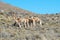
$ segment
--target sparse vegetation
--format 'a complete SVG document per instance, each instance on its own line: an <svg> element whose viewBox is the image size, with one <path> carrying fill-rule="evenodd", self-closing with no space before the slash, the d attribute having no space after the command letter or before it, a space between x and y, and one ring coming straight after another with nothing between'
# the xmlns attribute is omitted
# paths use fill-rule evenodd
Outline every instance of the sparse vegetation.
<svg viewBox="0 0 60 40"><path fill-rule="evenodd" d="M0 9L2 9L6 11L6 13L5 12L3 14L0 14L0 40L60 40L60 14L58 13L57 14L49 14L47 15L47 14L43 15L40 14L38 15L38 14L34 14L30 12L21 9L18 9L18 8L15 10L16 7L13 7L9 5L6 5L6 4L0 3L1 6L0 6ZM26 14L27 16L37 16L42 19L42 22L43 23L42 26L39 23L36 26L30 26L25 28L24 25L20 28L18 26L14 26L12 24L14 24L15 21L14 21L12 14L8 12L13 12L14 11L16 13L16 18L17 16L21 16L22 18L26 17ZM3 4L3 5L2 4ZM6 5L6 6L5 5ZM6 9L6 10L5 9ZM12 10L11 10L12 9ZM26 13L27 12L27 13Z"/></svg>

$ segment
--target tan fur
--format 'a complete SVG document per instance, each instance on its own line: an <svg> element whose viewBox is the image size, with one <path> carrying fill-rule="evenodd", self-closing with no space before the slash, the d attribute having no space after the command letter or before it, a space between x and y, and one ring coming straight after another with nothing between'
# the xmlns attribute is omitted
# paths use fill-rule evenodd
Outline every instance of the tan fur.
<svg viewBox="0 0 60 40"><path fill-rule="evenodd" d="M35 21L34 17L31 17L31 20L33 20L33 24L35 27L36 23L35 25Z"/></svg>
<svg viewBox="0 0 60 40"><path fill-rule="evenodd" d="M34 21L33 22L34 27L38 21L41 26L42 22L40 18L36 17L32 17L30 18Z"/></svg>
<svg viewBox="0 0 60 40"><path fill-rule="evenodd" d="M16 17L15 13L14 15L13 13L13 18L15 21L19 26L21 28L20 22L21 24L21 19Z"/></svg>
<svg viewBox="0 0 60 40"><path fill-rule="evenodd" d="M28 23L29 25L28 20L29 22L28 18L19 18L21 17L17 18L16 17L14 13L13 16L13 17L17 24L21 27L20 23L21 24L23 22L26 28L26 26L29 26Z"/></svg>
<svg viewBox="0 0 60 40"><path fill-rule="evenodd" d="M19 26L21 29L21 25L19 24L24 23L26 29L27 25L29 28L29 22L32 20L31 24L32 22L35 27L37 25L35 24L39 22L40 26L42 23L41 19L37 17L33 17L29 18L30 17L20 18L21 17L17 18L15 14L13 14L13 17L15 21ZM29 21L29 19L30 19L30 20Z"/></svg>
<svg viewBox="0 0 60 40"><path fill-rule="evenodd" d="M28 24L29 20L28 18L23 18L22 17L21 22L24 22L25 27L28 26L29 28L29 22Z"/></svg>
<svg viewBox="0 0 60 40"><path fill-rule="evenodd" d="M41 26L42 22L40 18L36 17L35 16L35 20L37 23L38 21Z"/></svg>

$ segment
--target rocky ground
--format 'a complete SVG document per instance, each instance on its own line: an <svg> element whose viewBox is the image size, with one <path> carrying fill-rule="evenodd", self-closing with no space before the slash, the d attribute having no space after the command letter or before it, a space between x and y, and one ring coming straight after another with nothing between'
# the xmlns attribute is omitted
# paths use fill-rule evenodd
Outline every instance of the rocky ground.
<svg viewBox="0 0 60 40"><path fill-rule="evenodd" d="M56 14L41 14L41 15L38 15L38 14L34 15L32 14L32 16L37 16L42 19L42 22L43 22L42 26L38 24L35 26L26 27L25 29L23 25L20 29L18 26L12 26L12 24L14 24L14 20L13 20L13 17L11 16L11 13L9 14L9 13L7 13L8 14L8 16L6 16L6 13L3 14L0 14L0 40L60 40L60 14L57 13ZM31 16L31 15L28 14L28 15L27 14L20 15L21 17L25 17L25 16ZM17 13L17 14L19 14ZM24 16L24 15L26 15ZM8 17L10 17L8 18ZM18 15L17 15L18 16ZM10 19L9 19L10 18Z"/></svg>
<svg viewBox="0 0 60 40"><path fill-rule="evenodd" d="M0 40L60 40L60 13L52 14L36 14L29 12L26 11L21 9L17 8L14 7L9 5L9 4L0 3L0 9L5 10L6 11L2 13L4 14L0 14ZM24 27L23 25L20 29L18 26L13 26L13 25L15 21L13 19L12 14L11 16L12 11L16 13L17 13L16 16L21 16L23 19L23 17L32 16L36 16L40 18L41 18L43 24L42 25L42 26L38 24L36 26L32 26L24 28ZM6 10L7 9L9 10ZM12 10L12 9L13 9L14 10ZM0 11L1 11L2 10L0 10ZM17 10L17 11L16 12L16 10ZM10 12L9 13L9 11L10 11Z"/></svg>

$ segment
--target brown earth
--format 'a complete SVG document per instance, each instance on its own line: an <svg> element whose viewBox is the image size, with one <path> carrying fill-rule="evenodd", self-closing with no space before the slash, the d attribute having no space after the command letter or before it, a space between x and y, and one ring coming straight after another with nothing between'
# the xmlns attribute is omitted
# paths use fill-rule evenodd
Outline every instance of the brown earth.
<svg viewBox="0 0 60 40"><path fill-rule="evenodd" d="M5 12L3 12L3 14L0 14L0 40L60 40L60 13L56 13L56 14L35 14L26 10L24 10L20 8L15 7L10 5L10 4L5 4L5 3L0 2L0 12L1 10L5 10ZM37 16L38 17L41 18L42 22L43 23L42 26L38 24L36 26L32 26L32 27L30 26L30 27L24 28L24 26L22 26L20 29L18 26L12 26L12 24L14 24L15 21L13 19L12 15L11 15L12 12L15 12L16 13L16 16L21 16L23 18L23 17L28 17L28 16ZM5 15L8 14L8 16ZM11 12L11 13L8 13ZM9 18L8 17L9 17ZM10 19L9 19L10 18Z"/></svg>

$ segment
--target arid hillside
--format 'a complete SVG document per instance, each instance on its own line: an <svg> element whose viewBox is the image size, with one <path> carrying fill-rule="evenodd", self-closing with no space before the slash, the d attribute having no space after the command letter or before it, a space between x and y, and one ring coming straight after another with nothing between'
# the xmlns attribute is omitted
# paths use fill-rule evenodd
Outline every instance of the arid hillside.
<svg viewBox="0 0 60 40"><path fill-rule="evenodd" d="M31 13L29 14L33 13L26 10L23 10L23 9L12 6L12 5L1 2L0 3L0 9L2 9L6 11L9 11L14 10L15 11L16 10L18 12L23 13L27 14L25 13Z"/></svg>
<svg viewBox="0 0 60 40"><path fill-rule="evenodd" d="M0 40L60 40L60 13L52 14L37 14L30 12L26 10L24 10L20 8L15 7L9 4L4 3L0 2ZM31 20L33 19L36 20L34 18L36 17L40 19L38 21L38 19L35 21ZM23 18L24 19L26 18L29 20L27 21L24 20L23 22ZM16 22L17 19L20 20L21 21ZM25 22L28 22L29 26L24 24L28 24ZM18 24L18 23L22 23L20 24L21 26L21 28ZM42 22L42 24L38 23L40 22ZM34 26L34 22L36 22L35 24ZM15 14L17 15L12 15ZM20 19L17 18L22 18ZM15 16L15 20L14 18ZM41 18L41 21L40 20Z"/></svg>

